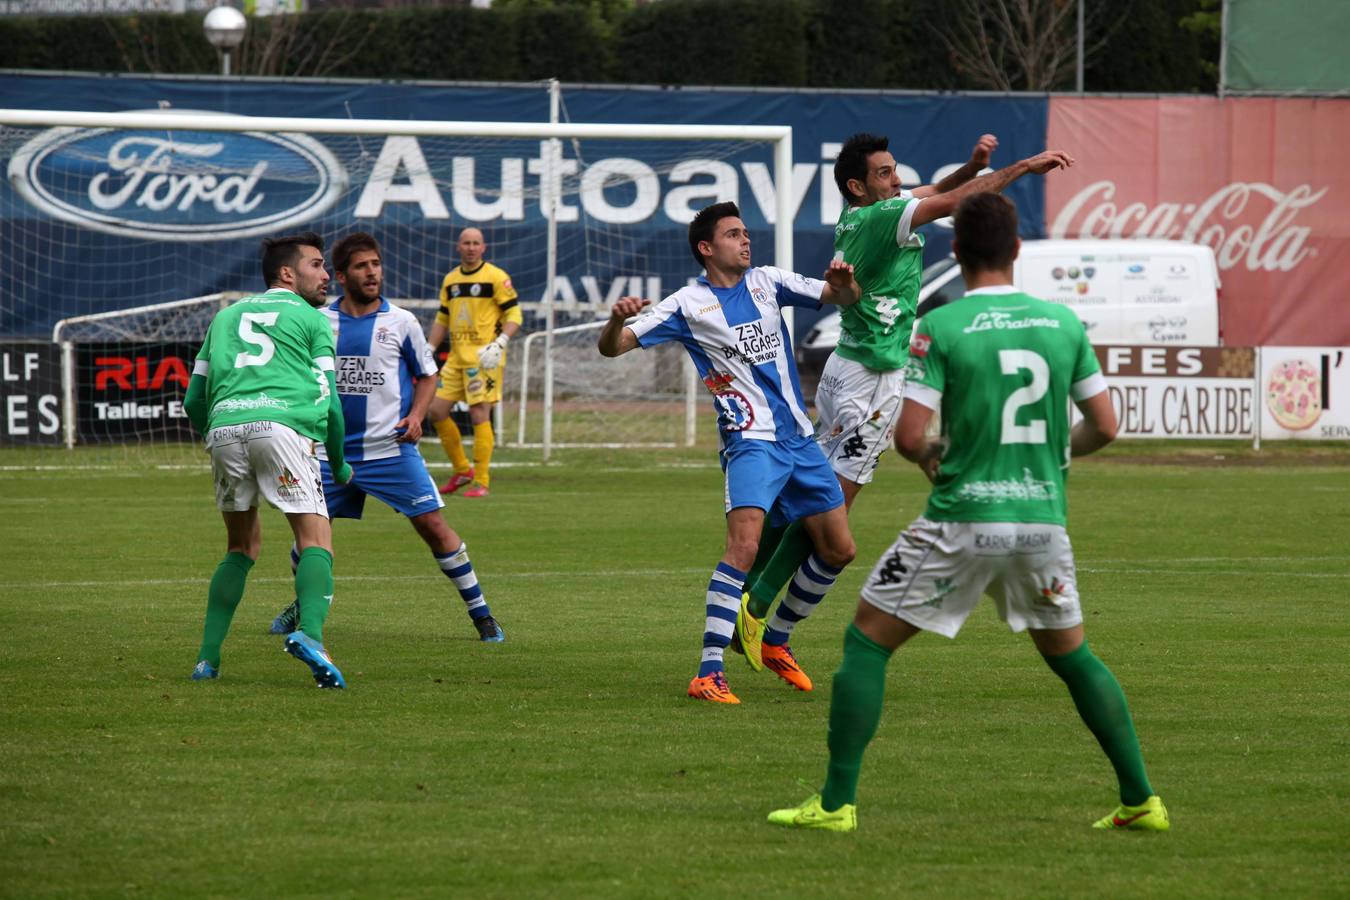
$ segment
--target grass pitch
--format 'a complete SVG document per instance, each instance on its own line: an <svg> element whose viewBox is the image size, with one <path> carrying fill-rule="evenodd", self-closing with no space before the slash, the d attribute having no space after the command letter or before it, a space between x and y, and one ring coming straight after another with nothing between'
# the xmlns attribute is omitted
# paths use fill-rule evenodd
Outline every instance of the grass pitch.
<svg viewBox="0 0 1350 900"><path fill-rule="evenodd" d="M1114 778L1063 690L1024 637L1007 635L987 603L955 642L926 635L900 651L890 665L885 718L865 762L856 835L795 833L764 824L768 809L797 802L823 776L829 683L862 578L898 529L920 511L926 488L918 472L889 456L852 516L860 557L792 643L818 690L802 695L730 658L729 679L744 705L726 709L683 698L697 662L707 577L722 548L721 481L710 453L564 455L565 466L498 468L488 502L450 499L446 517L465 537L507 644L479 645L458 600L406 522L373 500L364 521L336 523L337 597L325 636L350 690L323 693L265 629L289 598L288 532L279 513L264 512L264 556L254 569L215 683L191 684L207 581L224 548L206 469L121 464L85 471L9 468L0 477L0 896L742 896L771 892L802 896L1347 896L1350 848L1340 816L1350 793L1350 647L1350 475L1340 451L1277 450L1255 466L1246 450L1193 446L1125 448L1076 464L1070 486L1071 523L1090 642L1126 687L1154 782L1174 817L1170 835L1096 833L1087 826L1114 806ZM0 455L0 464L99 462L98 455Z"/></svg>

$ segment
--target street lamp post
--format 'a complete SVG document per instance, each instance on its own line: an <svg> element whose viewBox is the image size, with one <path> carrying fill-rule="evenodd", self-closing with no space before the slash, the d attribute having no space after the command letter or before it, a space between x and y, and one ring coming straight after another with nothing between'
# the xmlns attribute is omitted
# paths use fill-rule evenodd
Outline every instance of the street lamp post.
<svg viewBox="0 0 1350 900"><path fill-rule="evenodd" d="M226 76L231 75L231 55L233 50L239 46L243 39L247 25L245 17L239 10L229 6L217 6L208 12L203 22L203 26L206 38L215 47L222 52L221 75Z"/></svg>

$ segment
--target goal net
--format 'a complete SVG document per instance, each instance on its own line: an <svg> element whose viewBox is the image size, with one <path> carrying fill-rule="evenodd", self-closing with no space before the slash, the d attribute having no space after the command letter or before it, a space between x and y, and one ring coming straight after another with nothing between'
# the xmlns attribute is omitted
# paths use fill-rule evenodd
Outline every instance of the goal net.
<svg viewBox="0 0 1350 900"><path fill-rule="evenodd" d="M603 360L594 349L599 325L620 295L640 295L656 301L700 274L687 245L687 224L697 210L712 202L735 199L756 238L756 262L791 265L790 129L784 127L646 126L258 118L193 112L94 113L0 110L0 154L8 176L0 192L0 340L48 340L62 381L62 440L69 445L103 444L130 447L193 439L180 404L193 358L213 314L236 297L263 289L258 252L260 238L313 229L331 244L350 231L368 231L382 243L386 297L432 323L442 279L459 262L456 245L463 228L478 228L486 241L486 259L508 272L520 299L526 327L507 350L507 376L498 421L498 444L534 447L681 445L695 440L690 407L701 388L676 349Z"/></svg>

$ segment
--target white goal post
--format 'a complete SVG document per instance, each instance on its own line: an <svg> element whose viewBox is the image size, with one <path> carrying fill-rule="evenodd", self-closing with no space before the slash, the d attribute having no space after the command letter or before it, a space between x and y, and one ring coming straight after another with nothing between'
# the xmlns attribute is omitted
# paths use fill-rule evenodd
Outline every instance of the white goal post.
<svg viewBox="0 0 1350 900"><path fill-rule="evenodd" d="M675 446L694 442L692 403L700 389L689 365L655 357L643 373L619 376L630 391L620 414L595 418L601 433L588 432L583 416L603 406L616 368L589 370L596 331L613 298L646 287L671 292L644 262L655 241L629 242L625 232L651 226L650 220L592 220L593 207L618 208L596 193L646 191L654 178L665 191L662 271L698 275L683 236L669 237L695 206L735 198L743 174L773 235L772 263L793 269L793 135L789 126L604 124L559 122L559 93L553 84L551 122L474 122L262 117L183 111L107 112L0 109L0 163L6 164L13 203L28 202L35 235L0 235L0 249L11 271L0 288L0 309L19 292L19 309L42 308L21 294L42 277L42 242L53 248L49 256L78 257L84 240L104 241L98 252L114 259L140 254L162 262L220 243L211 278L179 271L180 287L168 300L159 284L143 293L148 302L99 304L99 291L90 289L86 307L68 307L57 323L40 323L62 349L64 432L66 445L88 440L126 442L117 428L90 439L76 424L82 382L80 341L200 341L201 312L256 288L256 260L239 241L314 227L327 235L369 229L386 249L386 296L404 298L428 325L441 275L459 262L447 237L400 256L399 241L418 202L406 199L420 177L453 202L453 213L441 198L439 229L479 227L489 246L488 259L508 270L529 265L544 273L517 285L522 303L534 311L534 329L510 347L506 390L498 413L517 416L513 424L498 420L499 444L541 447L546 460L556 446ZM195 228L127 218L107 197L140 165L142 176L167 179L160 198L148 186L138 200L184 208L228 207L224 184L232 178L237 202L249 196L238 188L263 165L240 162L214 170L203 141L225 134L246 135L250 142L304 136L299 153L334 161L328 168L342 175L303 190L327 198L310 219L296 214L249 220L248 228L210 224ZM662 415L673 422L673 436L648 434L642 418L654 408L631 395L649 382L669 394ZM69 196L56 196L43 166L60 152L68 152ZM374 215L362 209L361 179L387 185ZM519 210L538 204L528 241L502 210ZM157 436L144 431L133 441L182 440L181 423ZM660 161L623 148L665 143ZM125 132L122 166L114 172L111 140ZM481 182L494 163L501 171L500 185L475 183L474 162ZM166 338L163 318L184 314L180 332ZM218 272L228 263L247 275L223 284ZM109 278L150 279L150 272L109 270ZM415 151L386 164L390 146ZM721 171L731 171L732 194L726 197ZM6 239L22 251L12 265ZM102 165L105 171L91 181L87 171ZM571 391L559 393L568 376L574 376ZM555 429L556 416L577 414ZM561 297L572 303L560 321ZM147 417L132 404L128 414ZM538 180L525 184L525 169Z"/></svg>

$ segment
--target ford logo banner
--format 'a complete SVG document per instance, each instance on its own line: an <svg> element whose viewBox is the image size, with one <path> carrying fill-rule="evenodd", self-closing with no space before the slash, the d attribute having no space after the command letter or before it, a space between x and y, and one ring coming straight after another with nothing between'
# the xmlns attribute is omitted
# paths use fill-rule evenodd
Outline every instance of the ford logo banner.
<svg viewBox="0 0 1350 900"><path fill-rule="evenodd" d="M307 135L252 132L155 131L62 127L46 130L24 144L9 162L8 173L12 186L27 202L58 219L106 233L146 239L178 241L210 241L278 233L295 224L315 220L331 208L347 188L348 174L330 151Z"/></svg>

